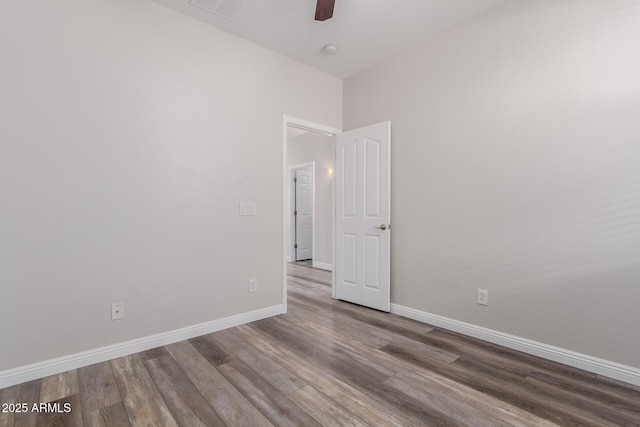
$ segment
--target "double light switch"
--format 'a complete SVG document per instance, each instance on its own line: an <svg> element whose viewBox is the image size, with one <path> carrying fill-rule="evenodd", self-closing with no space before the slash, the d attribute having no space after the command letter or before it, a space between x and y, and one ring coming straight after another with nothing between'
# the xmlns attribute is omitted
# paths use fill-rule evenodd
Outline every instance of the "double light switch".
<svg viewBox="0 0 640 427"><path fill-rule="evenodd" d="M254 202L241 202L240 204L239 211L239 215L242 216L255 216L256 214L256 203Z"/></svg>

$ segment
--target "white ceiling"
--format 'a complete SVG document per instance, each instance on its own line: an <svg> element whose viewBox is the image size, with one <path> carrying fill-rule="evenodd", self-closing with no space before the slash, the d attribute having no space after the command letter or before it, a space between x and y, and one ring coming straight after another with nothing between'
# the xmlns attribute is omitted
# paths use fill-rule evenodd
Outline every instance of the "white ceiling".
<svg viewBox="0 0 640 427"><path fill-rule="evenodd" d="M191 4L189 0L153 0L159 3L309 65L341 78L345 78L421 41L450 26L467 19L505 0L336 0L333 19L322 22L314 21L316 0L245 0L230 21ZM338 46L338 52L332 56L324 55L320 50L327 44ZM212 5L229 0L205 0Z"/></svg>

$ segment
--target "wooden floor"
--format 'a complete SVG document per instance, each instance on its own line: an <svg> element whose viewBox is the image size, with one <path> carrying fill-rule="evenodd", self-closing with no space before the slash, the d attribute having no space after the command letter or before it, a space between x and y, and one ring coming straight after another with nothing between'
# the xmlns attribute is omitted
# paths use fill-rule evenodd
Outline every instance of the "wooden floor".
<svg viewBox="0 0 640 427"><path fill-rule="evenodd" d="M330 273L300 266L289 266L289 313L205 336L0 390L0 403L21 402L51 402L70 405L71 412L59 414L29 412L25 414L0 413L0 426L70 425L105 426L151 425L158 426L316 426L320 425L421 426L522 426L575 425L583 426L640 425L640 391L591 374L392 315L333 300L330 296Z"/></svg>

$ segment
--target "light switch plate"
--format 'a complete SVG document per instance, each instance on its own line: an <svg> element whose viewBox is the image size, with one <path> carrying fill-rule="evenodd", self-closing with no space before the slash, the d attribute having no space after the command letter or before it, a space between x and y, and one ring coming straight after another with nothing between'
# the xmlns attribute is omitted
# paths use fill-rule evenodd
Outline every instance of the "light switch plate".
<svg viewBox="0 0 640 427"><path fill-rule="evenodd" d="M254 202L241 202L239 208L239 212L240 216L255 216L256 214L256 203Z"/></svg>

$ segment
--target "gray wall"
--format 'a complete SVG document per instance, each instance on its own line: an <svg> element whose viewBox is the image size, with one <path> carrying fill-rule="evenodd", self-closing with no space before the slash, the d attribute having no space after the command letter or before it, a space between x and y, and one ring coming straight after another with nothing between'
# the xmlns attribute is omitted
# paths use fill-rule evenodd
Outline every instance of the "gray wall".
<svg viewBox="0 0 640 427"><path fill-rule="evenodd" d="M147 0L62 0L53 2L4 1L0 7L0 321L0 371L32 363L266 307L282 303L282 125L283 113L340 128L342 119L342 81ZM257 217L239 217L238 204L244 201L257 201ZM125 319L113 322L109 319L112 302L125 302ZM258 279L258 293L248 294L248 279Z"/></svg>
<svg viewBox="0 0 640 427"><path fill-rule="evenodd" d="M344 80L344 118L346 130L385 120L392 120L392 191L393 215L392 299L394 303L640 368L640 280L640 27L640 2L620 0L540 0L536 1L509 1L415 48ZM475 304L475 288L489 289L489 307Z"/></svg>
<svg viewBox="0 0 640 427"><path fill-rule="evenodd" d="M314 261L332 265L332 217L331 213L332 205L332 177L329 173L329 169L332 168L332 138L322 134L312 132L308 132L301 135L288 139L288 165L293 166L313 161L316 161L315 189L316 213L316 251L314 255Z"/></svg>

